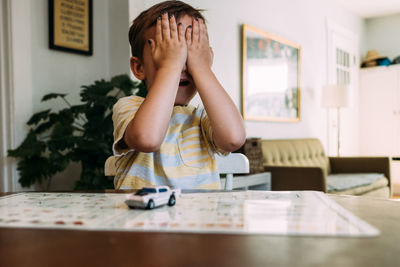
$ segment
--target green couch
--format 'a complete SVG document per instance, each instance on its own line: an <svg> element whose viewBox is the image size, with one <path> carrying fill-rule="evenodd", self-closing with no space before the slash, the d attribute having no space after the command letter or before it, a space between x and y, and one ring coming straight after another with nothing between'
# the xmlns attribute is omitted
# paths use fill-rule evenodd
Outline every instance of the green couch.
<svg viewBox="0 0 400 267"><path fill-rule="evenodd" d="M265 171L271 172L271 186L272 190L316 190L335 194L358 195L366 195L374 197L389 198L391 194L390 167L390 159L387 157L330 157L326 156L324 149L319 139L310 138L306 139L271 140L261 139L261 145L263 157L263 165Z"/></svg>

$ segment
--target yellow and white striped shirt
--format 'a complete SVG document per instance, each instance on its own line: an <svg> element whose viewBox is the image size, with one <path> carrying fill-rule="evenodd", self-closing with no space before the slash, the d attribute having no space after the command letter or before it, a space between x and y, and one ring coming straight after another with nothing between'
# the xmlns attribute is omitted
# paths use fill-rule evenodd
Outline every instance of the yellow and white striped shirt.
<svg viewBox="0 0 400 267"><path fill-rule="evenodd" d="M196 108L192 106L174 106L167 133L159 150L151 153L138 152L128 148L121 148L118 144L123 137L128 124L134 117L137 111L144 100L144 98L136 96L130 96L119 99L113 108L114 138L113 150L116 174L114 180L114 185L116 189L125 189L130 188L137 189L149 185L167 185L174 188L189 189L220 189L220 181L214 153L224 153L216 148L212 139L212 131L208 117L203 108Z"/></svg>

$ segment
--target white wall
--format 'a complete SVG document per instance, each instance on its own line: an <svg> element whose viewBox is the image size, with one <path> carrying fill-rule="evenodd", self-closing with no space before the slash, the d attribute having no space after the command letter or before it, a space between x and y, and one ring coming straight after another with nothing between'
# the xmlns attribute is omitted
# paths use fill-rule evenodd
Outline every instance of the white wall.
<svg viewBox="0 0 400 267"><path fill-rule="evenodd" d="M31 6L31 29L32 35L31 39L32 59L32 79L33 111L36 112L44 109L47 105L40 102L41 98L46 94L51 92L62 93L68 93L68 100L72 103L80 103L80 97L79 95L82 85L91 84L94 80L103 78L107 79L112 75L124 73L129 73L129 47L127 33L129 20L128 9L128 2L124 0L116 0L112 1L104 0L97 0L93 1L93 55L89 56L48 49L48 0L35 0L36 4ZM49 104L49 106L54 107L62 105L60 100L60 103Z"/></svg>
<svg viewBox="0 0 400 267"><path fill-rule="evenodd" d="M395 57L400 56L400 36L399 32L400 26L400 14L393 15L366 19L365 26L365 44L363 47L363 56L365 57L367 51L373 49L377 50L380 55L389 57L392 61Z"/></svg>
<svg viewBox="0 0 400 267"><path fill-rule="evenodd" d="M130 24L129 5L129 0L108 0L109 15L108 18L109 18L108 25L109 23L108 38L107 38L109 45L109 75L111 76L118 75L124 73L129 74L130 72L129 62L130 54L130 47L129 43L128 32Z"/></svg>
<svg viewBox="0 0 400 267"><path fill-rule="evenodd" d="M304 0L300 1L288 0L275 1L271 0L250 0L246 1L234 0L187 0L186 2L197 8L207 9L204 14L207 19L211 45L214 51L214 64L213 68L217 76L239 108L241 104L241 36L240 27L243 23L252 25L295 42L301 45L301 123L279 123L246 121L247 136L259 136L265 138L285 138L316 137L320 138L322 142L326 143L326 111L320 107L321 88L327 81L327 52L326 17L334 21L357 35L361 36L363 29L363 22L361 18L331 4L315 0ZM146 9L160 0L142 0Z"/></svg>

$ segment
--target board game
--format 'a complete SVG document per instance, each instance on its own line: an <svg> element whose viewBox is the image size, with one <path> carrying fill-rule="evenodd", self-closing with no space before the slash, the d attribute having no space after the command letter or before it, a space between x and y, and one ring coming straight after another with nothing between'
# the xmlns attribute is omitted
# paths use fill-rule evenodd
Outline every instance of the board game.
<svg viewBox="0 0 400 267"><path fill-rule="evenodd" d="M125 203L126 194L98 193L22 193L6 196L0 198L0 227L51 228L85 230L180 232L207 233L287 235L361 237L379 235L379 230L354 215L320 192L312 191L235 191L230 192L182 194L176 201L176 205L172 207L164 206L151 210L129 209Z"/></svg>

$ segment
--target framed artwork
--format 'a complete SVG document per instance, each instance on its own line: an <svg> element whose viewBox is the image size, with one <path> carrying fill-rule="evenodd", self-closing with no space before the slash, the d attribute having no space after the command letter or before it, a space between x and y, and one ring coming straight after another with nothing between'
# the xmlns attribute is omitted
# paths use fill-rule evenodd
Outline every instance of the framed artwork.
<svg viewBox="0 0 400 267"><path fill-rule="evenodd" d="M248 120L271 121L296 122L300 120L300 46L295 43L248 25L244 24L242 30L243 35L242 68L242 111L244 119Z"/></svg>
<svg viewBox="0 0 400 267"><path fill-rule="evenodd" d="M93 55L92 22L92 0L49 0L49 45L50 49L53 49L87 55Z"/></svg>

